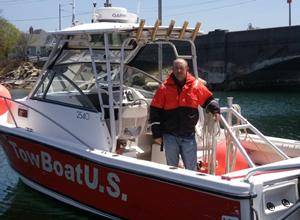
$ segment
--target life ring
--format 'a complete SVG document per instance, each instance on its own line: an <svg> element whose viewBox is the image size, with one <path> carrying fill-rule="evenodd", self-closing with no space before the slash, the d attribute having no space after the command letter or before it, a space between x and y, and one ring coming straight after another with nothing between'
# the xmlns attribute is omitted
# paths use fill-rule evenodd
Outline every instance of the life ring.
<svg viewBox="0 0 300 220"><path fill-rule="evenodd" d="M1 85L0 86L0 115L2 115L8 111L8 108L10 108L11 102L9 99L11 99L11 95L9 91L5 86ZM5 102L5 99L3 97L8 98Z"/></svg>
<svg viewBox="0 0 300 220"><path fill-rule="evenodd" d="M226 141L224 140L218 143L217 142L216 153L216 164L215 175L222 175L226 173ZM247 162L244 158L240 151L237 148L236 156L236 160L235 165L232 171L236 171L245 169L249 168L249 166ZM203 172L207 173L208 171L207 165L206 163L202 163L200 168L200 172ZM244 143L243 141L242 145L246 144L246 142Z"/></svg>
<svg viewBox="0 0 300 220"><path fill-rule="evenodd" d="M216 175L222 175L226 173L226 140L222 141L217 144L217 148L216 159L218 162L216 169ZM249 166L247 162L239 150L237 148L236 157L236 161L232 171L236 171L249 168Z"/></svg>

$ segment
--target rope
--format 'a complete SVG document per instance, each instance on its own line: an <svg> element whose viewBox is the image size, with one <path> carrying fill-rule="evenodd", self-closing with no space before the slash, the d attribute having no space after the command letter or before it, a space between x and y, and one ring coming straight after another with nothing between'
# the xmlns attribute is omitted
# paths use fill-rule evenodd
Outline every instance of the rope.
<svg viewBox="0 0 300 220"><path fill-rule="evenodd" d="M204 113L204 120L202 133L203 147L203 162L208 164L207 165L208 169L208 173L214 174L215 170L215 165L214 161L215 161L216 148L214 150L213 146L215 145L215 148L216 146L216 142L217 136L220 136L220 127L219 123L216 122L213 116L213 114L209 113Z"/></svg>

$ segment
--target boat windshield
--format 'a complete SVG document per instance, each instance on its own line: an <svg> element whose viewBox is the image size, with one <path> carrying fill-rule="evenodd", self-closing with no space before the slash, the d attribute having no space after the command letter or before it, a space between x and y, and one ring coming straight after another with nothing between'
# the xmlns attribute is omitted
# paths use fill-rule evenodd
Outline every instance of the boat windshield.
<svg viewBox="0 0 300 220"><path fill-rule="evenodd" d="M64 49L61 53L54 64L48 69L38 88L32 97L32 98L54 103L64 105L81 108L94 111L100 111L98 92L95 81L95 74L93 70L91 58L89 51L86 49ZM152 98L154 90L158 87L160 81L153 77L145 75L143 71L125 64L123 77L125 86L135 88L143 94L147 98ZM93 52L94 56L98 86L104 94L107 89L107 67L105 61L105 54L103 50L94 50ZM120 80L120 74L119 51L111 51L111 73L113 85L117 85ZM113 89L118 90L116 86Z"/></svg>
<svg viewBox="0 0 300 220"><path fill-rule="evenodd" d="M66 49L68 50L63 50L59 57L56 61L55 65L63 64L78 63L78 62L83 63L87 62L90 63L92 62L90 53L88 49ZM105 63L106 59L105 50L101 49L95 50L93 50L93 57L96 63ZM121 62L120 57L121 57L120 50L110 50L110 55L109 53L111 63L119 63ZM129 51L125 51L125 57L131 52Z"/></svg>
<svg viewBox="0 0 300 220"><path fill-rule="evenodd" d="M95 86L95 80L93 72L92 63L87 63L67 63L56 65L49 69L46 76L36 92L33 97L37 99L41 99L52 102L86 108L95 110L95 107L88 97L89 94L93 93L97 94ZM104 81L105 83L107 75L106 70L106 65L104 64L97 63L96 66L98 74L98 78L99 82ZM119 75L120 65L118 64L111 64L112 74L116 81Z"/></svg>

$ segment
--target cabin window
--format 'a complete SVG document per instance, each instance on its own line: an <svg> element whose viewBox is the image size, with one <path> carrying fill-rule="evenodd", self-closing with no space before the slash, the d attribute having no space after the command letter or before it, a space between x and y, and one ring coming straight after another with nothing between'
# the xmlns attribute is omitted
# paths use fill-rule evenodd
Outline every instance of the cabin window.
<svg viewBox="0 0 300 220"><path fill-rule="evenodd" d="M58 65L49 70L48 74L46 78L40 86L34 97L37 98L68 105L77 106L94 110L96 109L89 99L85 94L86 90L90 90L90 87L93 87L94 83L94 78L91 64L81 63L76 64L66 65Z"/></svg>
<svg viewBox="0 0 300 220"><path fill-rule="evenodd" d="M63 51L57 61L56 60L56 65L61 64L73 63L84 62L91 63L91 57L90 53L88 49L69 49ZM98 49L100 50L93 50L93 54L94 60L97 63L105 63L106 59L105 52L106 51ZM111 63L120 63L121 52L118 50L111 50L110 53L110 59ZM130 51L125 51L125 57L129 56Z"/></svg>
<svg viewBox="0 0 300 220"><path fill-rule="evenodd" d="M150 75L148 76L142 71L134 67L128 66L126 66L124 70L124 77L123 75L124 81L124 85L135 88L137 90L143 94L146 98L152 98L155 91L159 86L159 80L154 76L151 77Z"/></svg>
<svg viewBox="0 0 300 220"><path fill-rule="evenodd" d="M44 98L43 97L48 85L52 78L54 74L55 73L51 70L49 71L48 72L47 77L43 80L41 86L40 84L39 88L35 94L34 97L38 98L42 99L40 98Z"/></svg>
<svg viewBox="0 0 300 220"><path fill-rule="evenodd" d="M125 33L119 33L115 32L108 35L109 43L111 47L121 47L124 40L129 37L129 34L124 32ZM104 47L104 35L102 34L99 34L95 35L91 35L91 43L93 47L101 46Z"/></svg>
<svg viewBox="0 0 300 220"><path fill-rule="evenodd" d="M59 102L78 106L87 107L91 107L89 103L85 97L81 95L79 91L75 88L74 87L67 78L60 74L56 74L56 75L53 79L51 86L45 97L45 99Z"/></svg>
<svg viewBox="0 0 300 220"><path fill-rule="evenodd" d="M109 34L108 33L108 37L110 48L111 49L120 49L124 40L128 38L129 37L129 33L123 32L114 32ZM86 40L86 36L84 35L73 35L75 36L70 36L70 40L69 45L70 48L88 48L88 44ZM104 49L104 35L102 34L92 34L91 37L90 42L92 47L98 49ZM134 49L132 48L136 46L136 44L131 44L129 43L126 47L126 49Z"/></svg>
<svg viewBox="0 0 300 220"><path fill-rule="evenodd" d="M64 63L62 64L55 65L52 69L48 70L47 75L43 82L39 87L33 98L42 99L47 101L86 108L100 111L100 103L98 98L98 94L96 86L92 65L91 63ZM102 96L105 95L105 89L107 92L107 77L106 64L96 63L97 74L98 78L97 80L102 91ZM119 81L120 65L118 64L111 64L111 73L113 81ZM66 58L67 60L72 61Z"/></svg>

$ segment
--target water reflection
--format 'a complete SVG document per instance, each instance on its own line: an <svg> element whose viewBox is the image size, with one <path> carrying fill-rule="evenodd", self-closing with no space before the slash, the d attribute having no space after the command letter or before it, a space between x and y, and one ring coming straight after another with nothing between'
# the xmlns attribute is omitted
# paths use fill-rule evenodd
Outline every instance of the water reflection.
<svg viewBox="0 0 300 220"><path fill-rule="evenodd" d="M15 192L17 187L18 179L17 175L11 170L5 156L2 148L0 146L0 216L1 216L8 210L11 205L13 201L15 196Z"/></svg>
<svg viewBox="0 0 300 220"><path fill-rule="evenodd" d="M22 219L36 219L51 220L55 219L58 220L62 219L66 220L77 219L83 220L94 219L99 219L98 216L93 215L76 209L59 202L36 191L35 191L28 187L20 181L19 181L15 188L14 192L14 197L9 205L10 207L2 214L1 219L13 219L17 220Z"/></svg>

